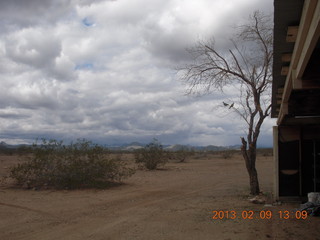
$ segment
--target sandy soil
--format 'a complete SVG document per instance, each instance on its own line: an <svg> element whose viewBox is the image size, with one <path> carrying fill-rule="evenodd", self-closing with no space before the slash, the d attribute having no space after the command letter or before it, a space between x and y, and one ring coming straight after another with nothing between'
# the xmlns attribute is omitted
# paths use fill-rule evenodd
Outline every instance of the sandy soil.
<svg viewBox="0 0 320 240"><path fill-rule="evenodd" d="M234 156L230 159L223 159L217 156L210 155L192 158L186 163L170 163L162 170L152 171L138 170L134 176L126 180L124 185L104 190L86 190L66 191L46 190L38 191L13 188L3 184L0 187L0 239L9 240L21 239L25 240L68 239L92 239L96 240L117 239L140 240L161 239L187 240L202 239L220 239L224 240L237 239L299 239L310 240L320 239L320 218L310 217L304 220L294 218L292 213L290 219L281 219L277 211L284 210L292 211L299 204L286 204L270 207L249 203L247 198L248 188L248 179L243 161L240 156ZM265 192L270 192L272 188L272 157L258 157L258 167L261 188ZM16 156L0 156L0 176L4 174L10 165L16 161ZM237 219L212 219L214 210L233 211L237 214ZM260 212L270 210L274 213L271 219L259 219ZM243 219L241 215L243 211L253 211L254 219Z"/></svg>

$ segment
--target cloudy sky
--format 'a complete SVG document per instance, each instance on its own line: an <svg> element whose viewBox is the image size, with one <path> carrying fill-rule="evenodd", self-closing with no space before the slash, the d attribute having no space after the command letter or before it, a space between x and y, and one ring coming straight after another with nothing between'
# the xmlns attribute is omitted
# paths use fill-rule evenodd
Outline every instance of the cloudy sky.
<svg viewBox="0 0 320 240"><path fill-rule="evenodd" d="M217 42L225 43L232 33L234 25L246 21L249 14L258 9L268 13L273 12L273 0L265 0L121 0L0 0L0 140L9 143L33 142L37 138L52 138L68 140L79 138L86 138L102 144L128 143L133 141L148 142L156 138L164 144L221 145L240 144L240 136L244 135L245 126L241 120L231 113L227 113L219 108L225 99L232 99L236 93L227 90L224 95L217 93L201 97L185 96L186 88L178 78L175 68L191 59L185 49L191 46L198 40L214 37ZM272 126L275 120L267 119L261 132L260 145L271 145Z"/></svg>

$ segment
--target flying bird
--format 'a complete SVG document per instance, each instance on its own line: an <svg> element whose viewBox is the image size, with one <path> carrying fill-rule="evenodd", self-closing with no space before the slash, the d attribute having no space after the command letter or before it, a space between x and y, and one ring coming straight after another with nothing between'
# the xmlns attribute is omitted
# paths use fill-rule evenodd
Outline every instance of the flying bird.
<svg viewBox="0 0 320 240"><path fill-rule="evenodd" d="M234 105L234 103L232 103L229 108L230 110Z"/></svg>
<svg viewBox="0 0 320 240"><path fill-rule="evenodd" d="M228 104L224 102L223 101L224 106L228 106L230 104Z"/></svg>

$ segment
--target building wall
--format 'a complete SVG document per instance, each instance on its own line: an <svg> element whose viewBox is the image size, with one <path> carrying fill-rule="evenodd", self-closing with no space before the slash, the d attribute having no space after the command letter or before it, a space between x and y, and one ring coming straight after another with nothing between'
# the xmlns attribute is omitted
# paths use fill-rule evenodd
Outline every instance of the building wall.
<svg viewBox="0 0 320 240"><path fill-rule="evenodd" d="M275 198L278 199L282 197L296 196L306 197L308 192L320 191L320 125L301 125L299 126L282 126L274 127L274 140L275 146L274 150L275 162L275 183L274 190Z"/></svg>

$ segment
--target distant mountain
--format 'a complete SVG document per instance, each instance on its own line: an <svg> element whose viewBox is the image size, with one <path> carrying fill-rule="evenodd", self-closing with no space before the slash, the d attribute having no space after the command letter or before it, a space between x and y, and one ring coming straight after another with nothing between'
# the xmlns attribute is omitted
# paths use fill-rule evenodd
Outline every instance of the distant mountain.
<svg viewBox="0 0 320 240"><path fill-rule="evenodd" d="M25 144L19 144L15 145L7 144L6 142L2 141L0 143L0 150L3 151L8 151L12 152L10 151L15 150L19 148L25 146L29 146Z"/></svg>
<svg viewBox="0 0 320 240"><path fill-rule="evenodd" d="M7 142L1 141L0 144L0 148L8 148L6 149L12 148L16 148L22 145L12 145L5 143Z"/></svg>
<svg viewBox="0 0 320 240"><path fill-rule="evenodd" d="M215 151L232 150L239 150L241 146L240 145L226 146L221 146L209 145L207 146L201 146L191 147L196 151Z"/></svg>
<svg viewBox="0 0 320 240"><path fill-rule="evenodd" d="M175 144L174 145L170 145L164 146L164 149L170 151L188 150L194 150L194 147L189 145L185 145Z"/></svg>
<svg viewBox="0 0 320 240"><path fill-rule="evenodd" d="M172 145L163 145L163 149L170 151L176 151L184 149L188 150L199 151L213 151L232 150L240 150L241 146L240 145L224 146L214 146L216 145L200 146L184 145L178 144L174 144ZM111 150L120 151L134 151L134 150L143 148L147 145L139 142L130 142L132 143L127 143L115 145L115 144L105 145L103 146ZM4 149L8 149L17 148L23 146L29 146L25 144L13 145L7 144L6 142L2 141L0 143L0 148Z"/></svg>
<svg viewBox="0 0 320 240"><path fill-rule="evenodd" d="M109 145L111 144L103 145L107 148L111 150L120 151L132 151L138 149L144 148L145 146L145 144L142 144L138 142L132 142L130 143L119 144L117 145L113 144Z"/></svg>
<svg viewBox="0 0 320 240"><path fill-rule="evenodd" d="M122 146L122 150L126 150L130 151L140 149L145 147L145 145L138 142L133 142L129 144L127 144Z"/></svg>
<svg viewBox="0 0 320 240"><path fill-rule="evenodd" d="M226 146L214 146L216 145L200 146L184 145L178 144L174 144L172 145L163 145L163 148L168 151L178 151L183 149L197 151L215 151L230 150L234 149L239 150L241 146L240 145ZM132 151L143 148L147 145L139 142L132 142L130 143L126 143L119 145L103 145L106 147L111 150L124 151Z"/></svg>
<svg viewBox="0 0 320 240"><path fill-rule="evenodd" d="M122 146L126 146L127 145L127 147L130 146L139 146L143 147L146 145L138 142L132 142L128 144L125 144Z"/></svg>
<svg viewBox="0 0 320 240"><path fill-rule="evenodd" d="M1 141L0 144L1 147L5 147L9 145L7 144L3 141Z"/></svg>

